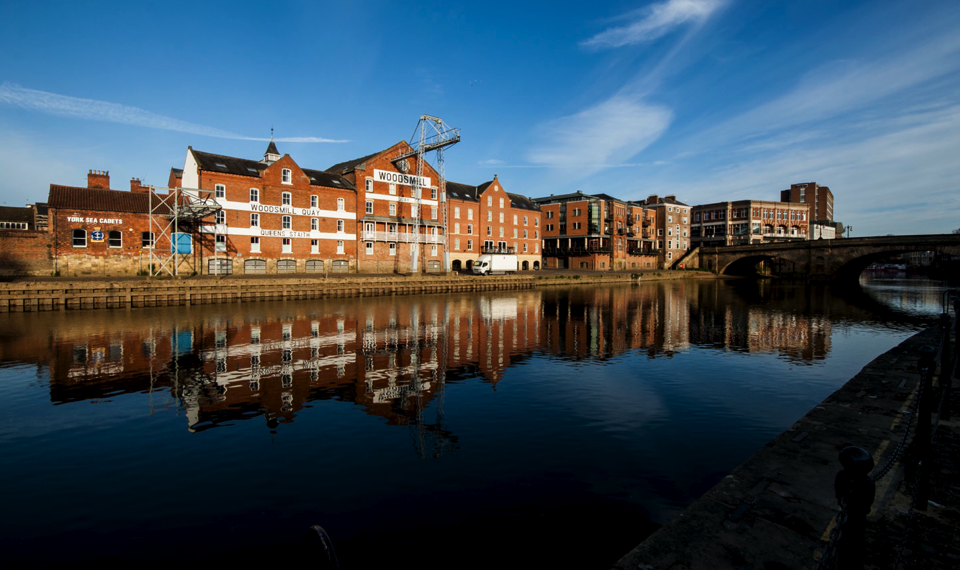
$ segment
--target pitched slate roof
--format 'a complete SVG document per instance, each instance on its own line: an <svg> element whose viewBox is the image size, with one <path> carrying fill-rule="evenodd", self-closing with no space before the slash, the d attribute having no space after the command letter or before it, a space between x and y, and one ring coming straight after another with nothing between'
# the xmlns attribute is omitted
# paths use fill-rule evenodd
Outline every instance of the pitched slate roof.
<svg viewBox="0 0 960 570"><path fill-rule="evenodd" d="M539 204L557 203L575 200L589 200L595 198L593 195L582 193L584 192L577 192L553 196L537 198L533 199L533 201Z"/></svg>
<svg viewBox="0 0 960 570"><path fill-rule="evenodd" d="M12 207L0 206L0 221L9 222L26 222L32 225L34 222L34 214L32 209L28 207Z"/></svg>
<svg viewBox="0 0 960 570"><path fill-rule="evenodd" d="M262 172L269 165L257 161L203 152L191 149L192 152L202 170L214 172L222 172L237 175L260 178Z"/></svg>
<svg viewBox="0 0 960 570"><path fill-rule="evenodd" d="M539 206L534 201L527 197L517 194L509 193L507 193L510 198L511 207L516 208L530 210L539 210Z"/></svg>
<svg viewBox="0 0 960 570"><path fill-rule="evenodd" d="M49 208L96 211L118 213L133 213L148 214L150 209L150 198L149 193L135 193L126 191L95 189L62 186L51 184L48 200ZM157 194L156 198L163 200L167 196Z"/></svg>
<svg viewBox="0 0 960 570"><path fill-rule="evenodd" d="M179 168L171 168L171 173L174 177L178 179L182 179L183 175L183 169Z"/></svg>
<svg viewBox="0 0 960 570"><path fill-rule="evenodd" d="M342 188L354 191L356 190L355 186L348 180L338 174L322 171L307 169L302 169L305 174L311 178L311 185L338 188Z"/></svg>
<svg viewBox="0 0 960 570"><path fill-rule="evenodd" d="M459 183L447 181L446 184L446 191L449 198L467 201L478 202L478 193L476 187Z"/></svg>
<svg viewBox="0 0 960 570"><path fill-rule="evenodd" d="M364 163L368 160L382 153L389 149L384 149L384 150L373 153L357 159L350 160L336 164L326 169L327 172L334 173L342 175L356 170L356 167Z"/></svg>

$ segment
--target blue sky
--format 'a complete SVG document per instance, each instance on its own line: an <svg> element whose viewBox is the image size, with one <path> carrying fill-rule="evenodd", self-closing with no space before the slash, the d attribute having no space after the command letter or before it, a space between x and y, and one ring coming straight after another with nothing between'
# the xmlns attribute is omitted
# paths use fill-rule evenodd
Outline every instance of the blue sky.
<svg viewBox="0 0 960 570"><path fill-rule="evenodd" d="M182 167L187 146L213 153L260 159L273 126L279 149L307 168L321 168L370 153L411 137L421 114L430 113L461 129L462 142L446 151L447 179L476 185L498 174L507 190L535 197L574 191L605 192L628 200L672 193L690 205L739 198L776 200L789 183L817 181L835 192L835 219L853 226L853 236L950 232L960 223L960 1L891 2L684 0L589 3L454 2L78 3L6 0L0 7L0 163L0 202L13 206L46 199L49 183L84 185L87 169L110 170L114 188L126 188L131 177L165 187L170 166Z"/></svg>

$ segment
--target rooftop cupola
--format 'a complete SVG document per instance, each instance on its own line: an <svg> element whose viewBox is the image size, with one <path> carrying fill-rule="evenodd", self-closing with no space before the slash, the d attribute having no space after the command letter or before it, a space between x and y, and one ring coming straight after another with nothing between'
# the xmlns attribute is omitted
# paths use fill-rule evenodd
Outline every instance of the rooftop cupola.
<svg viewBox="0 0 960 570"><path fill-rule="evenodd" d="M270 141L263 158L262 162L266 164L271 164L282 158L273 140L273 135L271 131L271 137Z"/></svg>

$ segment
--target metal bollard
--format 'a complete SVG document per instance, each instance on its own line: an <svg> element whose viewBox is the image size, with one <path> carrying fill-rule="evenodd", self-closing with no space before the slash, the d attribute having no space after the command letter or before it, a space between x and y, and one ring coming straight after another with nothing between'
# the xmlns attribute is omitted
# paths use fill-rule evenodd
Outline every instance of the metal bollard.
<svg viewBox="0 0 960 570"><path fill-rule="evenodd" d="M869 476L870 471L876 466L870 453L860 447L848 446L841 450L839 457L842 468L835 478L835 496L847 515L841 522L840 536L836 546L837 552L837 568L841 570L862 569L864 562L864 542L866 527L866 517L875 499L875 484Z"/></svg>

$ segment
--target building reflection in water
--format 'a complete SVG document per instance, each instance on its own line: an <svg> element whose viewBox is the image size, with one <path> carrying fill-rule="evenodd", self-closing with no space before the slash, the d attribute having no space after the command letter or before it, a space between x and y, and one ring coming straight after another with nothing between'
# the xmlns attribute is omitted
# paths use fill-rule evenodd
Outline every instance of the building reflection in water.
<svg viewBox="0 0 960 570"><path fill-rule="evenodd" d="M443 424L443 394L447 383L478 376L495 390L509 366L538 352L565 359L604 359L632 353L650 358L668 357L695 344L749 352L778 352L801 363L823 359L830 349L831 321L823 307L810 310L817 296L780 293L774 310L763 300L771 294L761 286L746 292L712 282L679 281L630 287L544 289L520 292L362 299L320 303L251 304L242 306L69 314L46 319L50 328L31 326L20 340L24 352L8 344L3 360L21 360L24 353L34 353L38 365L50 364L50 399L56 404L85 400L103 401L124 393L148 392L152 408L175 408L184 411L190 431L199 431L245 419L262 418L271 430L294 420L310 401L332 399L355 403L366 413L383 418L390 425L407 426L415 432L418 450L425 458L455 447L458 439Z"/></svg>

